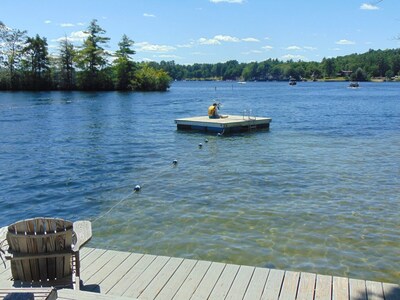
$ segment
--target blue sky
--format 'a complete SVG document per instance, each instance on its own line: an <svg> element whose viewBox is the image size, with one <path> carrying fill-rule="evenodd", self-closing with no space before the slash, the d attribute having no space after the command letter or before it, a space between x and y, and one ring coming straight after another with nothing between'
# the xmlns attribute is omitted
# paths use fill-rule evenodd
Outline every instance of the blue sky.
<svg viewBox="0 0 400 300"><path fill-rule="evenodd" d="M91 20L95 18L111 39L106 49L111 52L115 51L123 33L134 40L136 53L133 58L137 61L174 61L180 64L207 63L223 62L234 59L240 62L261 61L268 59L316 61L320 61L325 57L334 57L371 50L400 48L400 0L373 0L369 2L362 0L213 0L70 0L1 0L0 13L0 20L9 27L28 31L28 35L46 37L51 51L57 51L60 39L66 36L79 46Z"/></svg>

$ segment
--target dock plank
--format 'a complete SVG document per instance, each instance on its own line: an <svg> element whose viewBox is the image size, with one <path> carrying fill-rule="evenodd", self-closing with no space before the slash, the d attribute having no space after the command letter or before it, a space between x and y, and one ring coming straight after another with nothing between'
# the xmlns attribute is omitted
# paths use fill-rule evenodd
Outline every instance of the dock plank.
<svg viewBox="0 0 400 300"><path fill-rule="evenodd" d="M332 296L331 290L332 282L332 276L322 275L317 275L315 291L315 295L314 299L317 300L330 300Z"/></svg>
<svg viewBox="0 0 400 300"><path fill-rule="evenodd" d="M310 300L314 299L316 280L316 274L304 272L301 272L300 276L299 285L297 293L297 299L300 300Z"/></svg>
<svg viewBox="0 0 400 300"><path fill-rule="evenodd" d="M94 249L90 254L85 257L80 259L81 263L81 272L90 266L96 260L107 251L103 249Z"/></svg>
<svg viewBox="0 0 400 300"><path fill-rule="evenodd" d="M140 298L145 300L148 299L155 299L160 292L170 279L182 263L184 259L178 258L170 258L168 262L165 265L149 284L140 296Z"/></svg>
<svg viewBox="0 0 400 300"><path fill-rule="evenodd" d="M383 299L384 297L383 292L383 288L381 283L372 281L366 281L367 299L370 300L376 300Z"/></svg>
<svg viewBox="0 0 400 300"><path fill-rule="evenodd" d="M395 284L388 283L384 283L382 284L383 288L384 296L386 300L400 300L400 286Z"/></svg>
<svg viewBox="0 0 400 300"><path fill-rule="evenodd" d="M263 293L264 289L270 270L266 268L255 268L254 272L247 289L243 299L245 300L260 299Z"/></svg>
<svg viewBox="0 0 400 300"><path fill-rule="evenodd" d="M333 277L332 288L332 300L348 300L349 298L349 283L348 278L340 277Z"/></svg>
<svg viewBox="0 0 400 300"><path fill-rule="evenodd" d="M230 288L239 270L240 266L238 265L226 265L221 275L216 283L212 292L208 299L213 300L225 299L228 294Z"/></svg>
<svg viewBox="0 0 400 300"><path fill-rule="evenodd" d="M298 272L243 266L213 262L158 256L92 248L88 248L81 252L81 272L85 291L80 291L76 294L66 292L58 298L62 300L79 299L128 299L137 298L141 300L155 299L159 300L216 299L242 299L317 300L321 299L338 300L400 300L400 287L396 284L385 283L340 277ZM11 272L8 262L6 269L2 269L0 273L0 287L24 291L20 288L12 287Z"/></svg>
<svg viewBox="0 0 400 300"><path fill-rule="evenodd" d="M157 296L155 299L162 300L167 300L171 299L175 296L182 284L186 279L195 266L197 261L195 260L189 259L185 259L162 290Z"/></svg>
<svg viewBox="0 0 400 300"><path fill-rule="evenodd" d="M85 291L81 291L69 289L63 289L57 291L58 296L56 300L134 300L136 299L119 296L103 294Z"/></svg>
<svg viewBox="0 0 400 300"><path fill-rule="evenodd" d="M101 255L88 266L84 267L86 268L81 272L81 276L84 282L86 285L86 281L90 280L90 278L99 272L117 253L117 251L109 250L108 250Z"/></svg>
<svg viewBox="0 0 400 300"><path fill-rule="evenodd" d="M281 289L284 277L284 273L285 273L283 270L271 269L269 273L265 287L261 298L263 300L275 300L279 298L279 296Z"/></svg>
<svg viewBox="0 0 400 300"><path fill-rule="evenodd" d="M138 261L143 257L143 254L130 253L129 255L124 261L111 272L108 275L101 283L101 292L104 293L109 293L109 292L118 282L122 280L122 276L123 278L133 266L135 266Z"/></svg>
<svg viewBox="0 0 400 300"><path fill-rule="evenodd" d="M152 281L154 278L166 264L171 258L164 256L157 256L156 258L133 283L123 294L123 296L134 297L138 298Z"/></svg>
<svg viewBox="0 0 400 300"><path fill-rule="evenodd" d="M297 291L299 282L300 274L301 273L297 272L286 271L285 274L281 292L279 298L279 299L286 300L295 300L296 298Z"/></svg>
<svg viewBox="0 0 400 300"><path fill-rule="evenodd" d="M255 270L255 267L245 266L240 266L240 268L225 299L225 300L242 299L244 298L246 292L249 285L251 279Z"/></svg>
<svg viewBox="0 0 400 300"><path fill-rule="evenodd" d="M212 262L205 275L202 279L200 283L194 293L190 299L193 300L208 299L208 298L212 291L215 285L223 271L226 265L226 264L216 262Z"/></svg>
<svg viewBox="0 0 400 300"><path fill-rule="evenodd" d="M349 299L352 300L365 300L367 299L366 292L366 284L364 280L353 279L349 279L349 294L350 292Z"/></svg>
<svg viewBox="0 0 400 300"><path fill-rule="evenodd" d="M137 263L122 277L120 281L117 282L109 291L110 294L117 295L123 295L123 294L141 275L156 258L156 256L154 255L143 255Z"/></svg>
<svg viewBox="0 0 400 300"><path fill-rule="evenodd" d="M129 252L122 252L111 250L107 251L112 254L114 254L110 260L106 261L104 265L90 277L89 276L85 276L85 285L91 286L91 288L87 289L92 291L96 289L96 285L100 285L120 264L124 262L127 257L129 256Z"/></svg>
<svg viewBox="0 0 400 300"><path fill-rule="evenodd" d="M196 264L190 273L176 293L173 298L175 300L181 300L190 299L195 292L197 288L207 272L211 265L211 262L207 261L197 261Z"/></svg>

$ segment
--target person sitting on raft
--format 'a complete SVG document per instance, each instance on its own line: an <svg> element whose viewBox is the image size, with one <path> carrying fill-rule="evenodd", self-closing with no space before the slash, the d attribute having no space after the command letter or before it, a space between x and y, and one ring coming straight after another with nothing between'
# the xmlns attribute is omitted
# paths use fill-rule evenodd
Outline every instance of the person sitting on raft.
<svg viewBox="0 0 400 300"><path fill-rule="evenodd" d="M222 118L226 118L227 116L220 115L218 112L219 104L215 102L210 106L209 106L208 110L208 114L209 118L215 119Z"/></svg>

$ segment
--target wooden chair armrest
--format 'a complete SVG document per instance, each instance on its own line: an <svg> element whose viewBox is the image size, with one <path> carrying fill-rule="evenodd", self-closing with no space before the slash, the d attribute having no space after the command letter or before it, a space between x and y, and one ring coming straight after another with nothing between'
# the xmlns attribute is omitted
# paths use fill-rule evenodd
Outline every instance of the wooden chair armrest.
<svg viewBox="0 0 400 300"><path fill-rule="evenodd" d="M5 227L1 227L0 230L0 242L6 239L6 235L8 230L8 228L6 225Z"/></svg>
<svg viewBox="0 0 400 300"><path fill-rule="evenodd" d="M73 247L73 251L79 251L80 248L91 239L92 235L91 221L77 221L73 223L73 230L76 236L76 242Z"/></svg>

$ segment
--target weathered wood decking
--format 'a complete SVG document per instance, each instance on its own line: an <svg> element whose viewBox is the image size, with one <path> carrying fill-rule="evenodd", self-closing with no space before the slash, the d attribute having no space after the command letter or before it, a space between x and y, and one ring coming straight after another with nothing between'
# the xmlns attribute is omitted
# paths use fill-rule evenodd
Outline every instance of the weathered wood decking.
<svg viewBox="0 0 400 300"><path fill-rule="evenodd" d="M321 299L338 300L343 299L370 300L377 299L400 300L400 289L399 285L300 272L287 271L271 269L178 258L91 248L84 248L81 252L81 278L83 282L82 290L95 293L102 293L96 295L81 292L75 293L71 290L58 290L58 299L125 299L129 298L146 299L272 299ZM0 288L11 286L9 264L6 268L0 268Z"/></svg>

